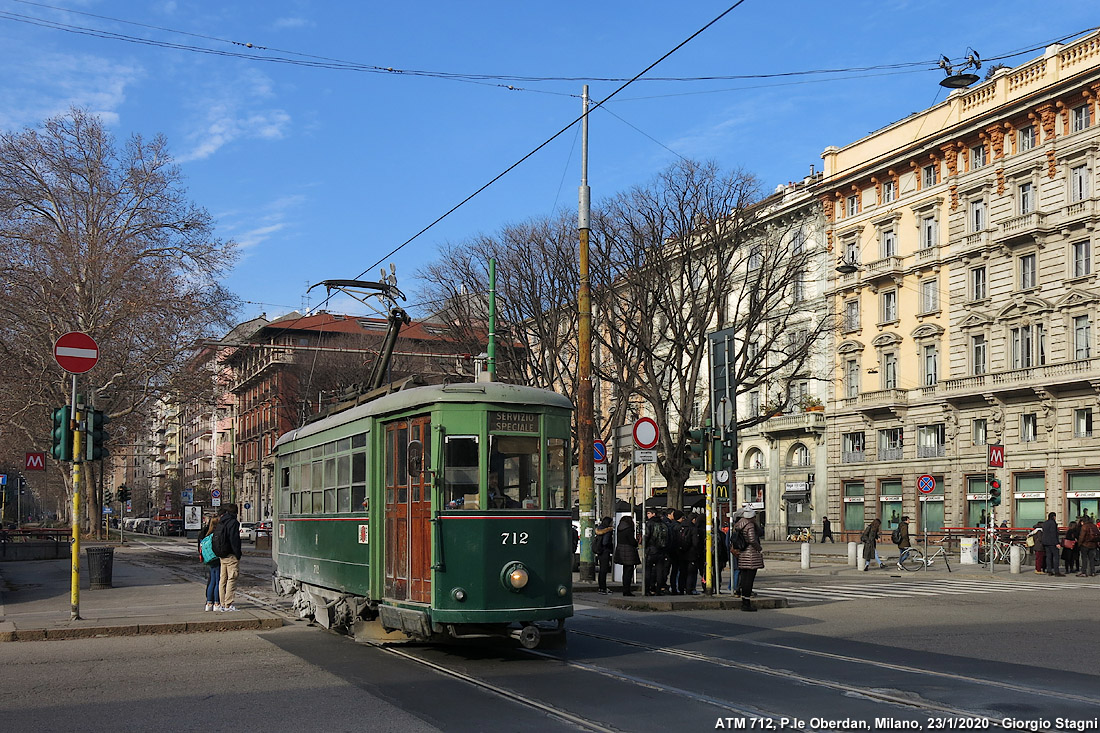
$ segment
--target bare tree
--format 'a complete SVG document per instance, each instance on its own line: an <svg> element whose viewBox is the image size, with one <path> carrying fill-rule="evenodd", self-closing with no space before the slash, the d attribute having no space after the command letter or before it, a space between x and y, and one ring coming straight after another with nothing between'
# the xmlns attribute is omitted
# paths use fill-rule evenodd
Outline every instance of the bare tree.
<svg viewBox="0 0 1100 733"><path fill-rule="evenodd" d="M766 347L743 364L739 389L797 371L810 352L811 334L792 339L790 327L798 310L788 305L799 302L809 254L791 245L791 238L777 227L764 225L769 209L760 200L756 178L744 172L722 173L717 166L686 161L671 166L650 183L616 197L596 218L596 300L599 325L595 330L603 354L598 367L599 377L610 385L620 410L641 402L660 427L658 468L666 480L670 504L679 506L691 468L685 455L689 429L701 426L709 406L706 376L708 333L730 327L770 338Z"/></svg>
<svg viewBox="0 0 1100 733"><path fill-rule="evenodd" d="M174 378L192 343L226 326L236 301L217 281L236 258L233 244L213 237L210 214L189 201L164 137L147 140L135 135L119 149L98 118L74 108L65 114L48 120L39 128L0 134L0 276L6 295L0 302L0 369L4 383L12 386L19 402L4 415L16 439L29 449L47 449L49 409L69 402L69 378L53 363L52 344L63 333L74 330L89 333L100 346L100 362L80 383L85 398L114 418L138 412L163 390L186 388ZM89 492L89 516L99 516L95 493Z"/></svg>

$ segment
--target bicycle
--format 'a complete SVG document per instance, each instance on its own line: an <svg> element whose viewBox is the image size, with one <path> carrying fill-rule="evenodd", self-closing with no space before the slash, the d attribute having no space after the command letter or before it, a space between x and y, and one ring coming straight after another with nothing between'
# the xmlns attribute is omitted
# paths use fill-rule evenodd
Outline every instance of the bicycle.
<svg viewBox="0 0 1100 733"><path fill-rule="evenodd" d="M937 560L942 559L947 568L948 572L952 572L948 558L949 554L946 547L940 542L937 550L932 554L926 558L921 550L915 547L909 548L906 552L904 561L899 561L898 565L903 569L907 571L913 572L925 569L932 566Z"/></svg>
<svg viewBox="0 0 1100 733"><path fill-rule="evenodd" d="M786 536L786 540L794 542L814 542L815 538L813 532L808 528L804 528L801 530L792 532Z"/></svg>

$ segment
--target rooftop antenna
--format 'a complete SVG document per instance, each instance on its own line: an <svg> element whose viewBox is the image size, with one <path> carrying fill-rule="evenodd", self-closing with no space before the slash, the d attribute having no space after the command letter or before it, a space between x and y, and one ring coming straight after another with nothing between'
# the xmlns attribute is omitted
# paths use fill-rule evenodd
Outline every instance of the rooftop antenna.
<svg viewBox="0 0 1100 733"><path fill-rule="evenodd" d="M968 47L966 59L963 65L957 70L946 55L941 56L938 66L945 71L946 77L939 82L941 86L951 89L958 89L968 87L979 80L979 75L972 73L965 73L971 69L977 70L981 68L981 61L977 52Z"/></svg>

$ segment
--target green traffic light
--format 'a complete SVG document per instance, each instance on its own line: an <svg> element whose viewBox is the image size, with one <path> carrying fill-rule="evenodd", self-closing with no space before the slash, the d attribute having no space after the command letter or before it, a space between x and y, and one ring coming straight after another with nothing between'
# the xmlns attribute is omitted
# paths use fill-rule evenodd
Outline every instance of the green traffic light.
<svg viewBox="0 0 1100 733"><path fill-rule="evenodd" d="M109 456L109 452L104 445L110 435L102 428L111 420L103 411L92 409L87 412L86 422L87 430L87 439L86 460L100 460Z"/></svg>
<svg viewBox="0 0 1100 733"><path fill-rule="evenodd" d="M51 434L52 439L51 454L55 459L62 461L73 461L73 432L71 428L71 406L65 406L55 409L52 413L53 428Z"/></svg>
<svg viewBox="0 0 1100 733"><path fill-rule="evenodd" d="M688 441L686 448L686 454L688 463L695 469L701 471L706 471L706 446L705 442L706 438L705 430L701 429L691 429L687 431Z"/></svg>

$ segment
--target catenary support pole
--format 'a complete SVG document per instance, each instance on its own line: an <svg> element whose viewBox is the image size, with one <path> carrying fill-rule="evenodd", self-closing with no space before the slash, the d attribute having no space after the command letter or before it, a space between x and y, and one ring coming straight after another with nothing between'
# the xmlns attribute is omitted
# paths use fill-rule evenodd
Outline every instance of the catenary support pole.
<svg viewBox="0 0 1100 733"><path fill-rule="evenodd" d="M591 322L592 322L589 265L590 191L587 183L588 149L588 86L584 84L582 98L583 111L582 122L582 178L579 194L578 227L579 231L578 347L577 415L579 464L578 469L578 486L580 538L580 580L589 582L595 578L592 547L594 514L594 462L593 451L594 429L594 404L591 374L592 356Z"/></svg>
<svg viewBox="0 0 1100 733"><path fill-rule="evenodd" d="M71 412L70 428L72 432L72 440L73 460L71 472L73 487L72 513L71 564L71 620L77 620L81 618L79 614L80 588L80 542L81 472L82 466L80 458L83 447L81 432L79 428L80 415L77 411L76 374L72 375Z"/></svg>

